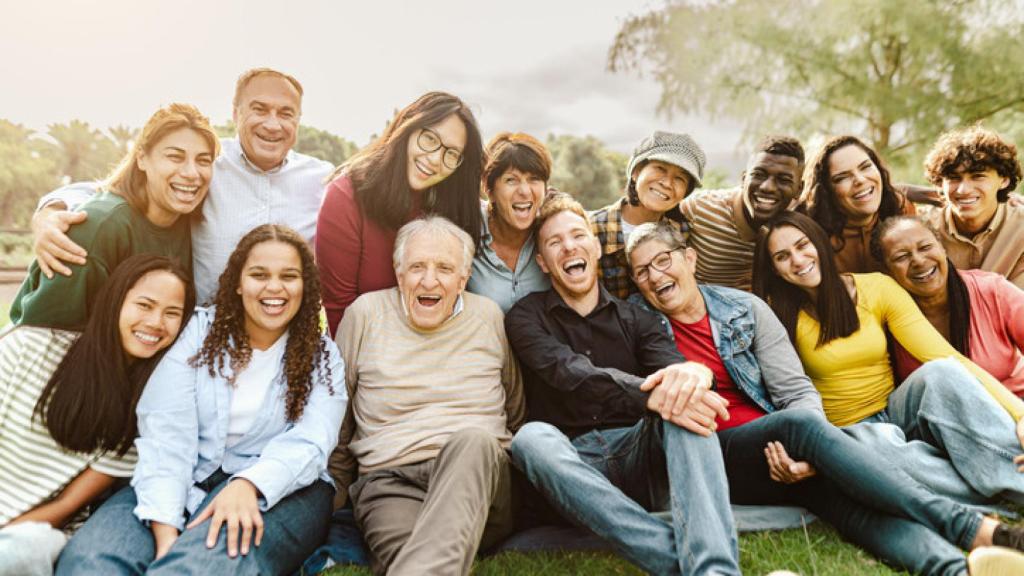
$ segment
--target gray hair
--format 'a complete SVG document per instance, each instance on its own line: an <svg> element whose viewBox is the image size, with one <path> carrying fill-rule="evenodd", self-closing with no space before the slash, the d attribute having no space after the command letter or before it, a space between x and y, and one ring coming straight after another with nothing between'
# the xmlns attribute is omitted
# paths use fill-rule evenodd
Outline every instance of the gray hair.
<svg viewBox="0 0 1024 576"><path fill-rule="evenodd" d="M670 249L686 248L687 244L684 236L680 230L663 219L656 223L645 223L636 227L629 236L625 249L627 260L631 258L633 251L642 244L651 240L657 240L663 243Z"/></svg>
<svg viewBox="0 0 1024 576"><path fill-rule="evenodd" d="M410 239L422 233L436 235L447 233L459 240L462 246L463 266L463 272L467 277L471 270L475 249L474 242L469 234L449 220L440 216L431 215L413 220L404 225L398 230L393 255L393 264L396 272L400 270L404 259L405 247Z"/></svg>

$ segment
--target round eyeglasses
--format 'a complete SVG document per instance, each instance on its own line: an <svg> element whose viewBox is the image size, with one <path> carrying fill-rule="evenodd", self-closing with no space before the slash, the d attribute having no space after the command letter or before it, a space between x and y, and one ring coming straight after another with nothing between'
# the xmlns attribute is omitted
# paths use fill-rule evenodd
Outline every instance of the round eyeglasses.
<svg viewBox="0 0 1024 576"><path fill-rule="evenodd" d="M635 267L631 272L636 283L646 282L649 276L649 272L650 268L663 272L669 269L672 264L672 253L681 249L677 248L663 251L658 253L654 257L649 263Z"/></svg>
<svg viewBox="0 0 1024 576"><path fill-rule="evenodd" d="M443 148L442 161L443 165L450 170L456 170L463 160L463 155L458 149L450 147L444 145L439 135L429 128L422 128L416 140L416 145L424 152L431 153Z"/></svg>

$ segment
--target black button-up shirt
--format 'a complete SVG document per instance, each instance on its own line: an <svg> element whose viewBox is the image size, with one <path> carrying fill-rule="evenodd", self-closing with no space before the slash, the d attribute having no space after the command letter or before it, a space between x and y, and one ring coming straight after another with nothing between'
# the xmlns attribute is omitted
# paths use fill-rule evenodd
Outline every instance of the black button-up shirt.
<svg viewBox="0 0 1024 576"><path fill-rule="evenodd" d="M599 282L600 295L597 307L584 318L569 306L554 289L529 295L519 300L506 316L505 323L510 342L521 364L526 395L528 419L550 422L571 437L596 429L632 426L645 414L647 393L639 391L639 386L648 375L668 365L685 361L672 338L654 314L610 295Z"/></svg>

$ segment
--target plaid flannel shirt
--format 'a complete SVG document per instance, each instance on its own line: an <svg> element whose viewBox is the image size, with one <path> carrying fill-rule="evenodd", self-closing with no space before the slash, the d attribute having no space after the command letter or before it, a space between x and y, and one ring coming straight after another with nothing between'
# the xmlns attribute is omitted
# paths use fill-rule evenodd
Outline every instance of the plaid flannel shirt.
<svg viewBox="0 0 1024 576"><path fill-rule="evenodd" d="M625 251L625 239L622 229L622 209L627 199L621 198L611 204L590 213L590 222L592 230L600 242L602 250L599 262L599 278L608 292L619 298L624 299L638 290L631 277ZM675 224L686 234L689 227L684 223L668 218L669 222Z"/></svg>

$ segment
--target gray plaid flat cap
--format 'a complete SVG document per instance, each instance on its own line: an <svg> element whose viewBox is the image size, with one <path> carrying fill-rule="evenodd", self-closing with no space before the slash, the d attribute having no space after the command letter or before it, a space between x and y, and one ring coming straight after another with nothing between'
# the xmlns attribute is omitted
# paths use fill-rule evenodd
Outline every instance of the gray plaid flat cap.
<svg viewBox="0 0 1024 576"><path fill-rule="evenodd" d="M687 134L679 134L660 131L656 131L650 136L645 138L635 149L629 161L626 171L627 181L631 178L634 168L642 162L650 160L659 160L682 168L694 178L696 188L701 185L706 158L705 153L695 141Z"/></svg>

